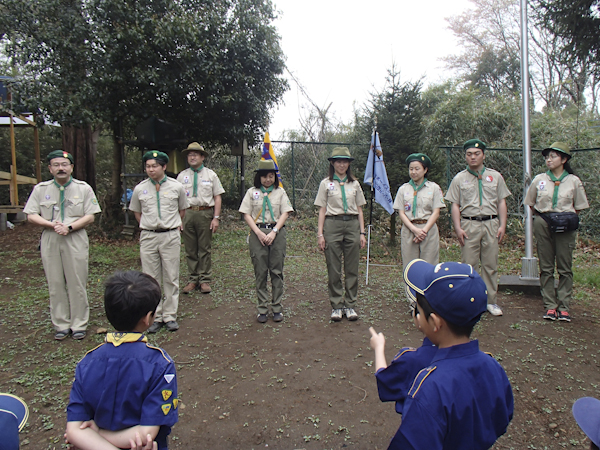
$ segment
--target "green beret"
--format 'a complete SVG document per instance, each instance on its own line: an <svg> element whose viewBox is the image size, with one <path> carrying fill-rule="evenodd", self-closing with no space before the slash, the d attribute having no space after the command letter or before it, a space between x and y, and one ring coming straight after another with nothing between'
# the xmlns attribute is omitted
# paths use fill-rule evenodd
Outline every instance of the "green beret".
<svg viewBox="0 0 600 450"><path fill-rule="evenodd" d="M543 156L547 156L548 153L553 150L561 153L566 156L568 161L571 157L572 157L570 148L566 143L562 142L555 142L549 147L543 150L542 153Z"/></svg>
<svg viewBox="0 0 600 450"><path fill-rule="evenodd" d="M158 163L162 162L163 164L161 165L165 165L169 163L169 158L167 154L163 152L155 150L153 150L146 152L143 156L143 161L145 164L148 160L155 159Z"/></svg>
<svg viewBox="0 0 600 450"><path fill-rule="evenodd" d="M355 160L354 159L351 155L349 149L346 147L337 147L333 149L332 154L328 159L330 161L338 159L347 159L351 161Z"/></svg>
<svg viewBox="0 0 600 450"><path fill-rule="evenodd" d="M254 171L257 172L262 172L271 171L276 172L275 165L274 161L270 159L268 160L260 160L258 166L258 168Z"/></svg>
<svg viewBox="0 0 600 450"><path fill-rule="evenodd" d="M186 149L182 150L182 154L187 152L192 151L198 152L203 154L207 157L209 156L208 152L204 149L204 147L197 142L191 142Z"/></svg>
<svg viewBox="0 0 600 450"><path fill-rule="evenodd" d="M427 168L431 167L432 162L428 156L422 153L413 153L406 158L406 163L408 166L411 162L416 161L418 161L422 163Z"/></svg>
<svg viewBox="0 0 600 450"><path fill-rule="evenodd" d="M463 148L465 151L470 148L478 148L482 150L484 152L487 146L484 142L478 139L472 139L467 141L463 144Z"/></svg>
<svg viewBox="0 0 600 450"><path fill-rule="evenodd" d="M71 164L74 164L74 160L72 155L69 153L62 150L54 150L47 155L47 160L49 163L52 159L57 158L66 158L70 160Z"/></svg>

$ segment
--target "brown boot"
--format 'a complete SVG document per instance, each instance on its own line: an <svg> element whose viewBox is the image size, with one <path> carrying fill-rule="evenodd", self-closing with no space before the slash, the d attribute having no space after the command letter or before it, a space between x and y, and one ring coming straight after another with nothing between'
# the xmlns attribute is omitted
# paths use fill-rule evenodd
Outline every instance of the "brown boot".
<svg viewBox="0 0 600 450"><path fill-rule="evenodd" d="M211 292L212 290L209 284L207 283L201 283L200 285L200 289L201 293L206 294Z"/></svg>
<svg viewBox="0 0 600 450"><path fill-rule="evenodd" d="M182 291L184 294L188 294L197 288L197 283L193 282L191 282L185 286Z"/></svg>

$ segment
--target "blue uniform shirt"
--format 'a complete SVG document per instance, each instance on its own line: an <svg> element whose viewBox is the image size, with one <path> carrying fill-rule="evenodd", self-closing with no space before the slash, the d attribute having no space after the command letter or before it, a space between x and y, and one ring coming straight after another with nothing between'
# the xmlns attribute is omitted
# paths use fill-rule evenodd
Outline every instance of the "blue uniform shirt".
<svg viewBox="0 0 600 450"><path fill-rule="evenodd" d="M410 389L405 403L401 426L392 440L389 449L455 450L480 450L489 449L500 435L504 434L513 415L514 403L511 386L503 369L495 359L479 350L477 340L468 343L440 349L436 353L429 366L420 371Z"/></svg>
<svg viewBox="0 0 600 450"><path fill-rule="evenodd" d="M406 347L401 349L391 362L389 366L378 370L375 374L377 382L379 397L382 402L396 401L395 409L397 413L402 414L405 399L414 379L420 370L428 366L435 354L437 349L427 337L425 337L421 347L417 348Z"/></svg>
<svg viewBox="0 0 600 450"><path fill-rule="evenodd" d="M78 363L67 409L67 421L87 421L93 419L100 428L112 431L116 431L138 425L147 426L160 426L156 441L160 450L167 449L167 438L171 428L178 420L177 380L174 362L166 352L159 348L147 345L147 337L140 333L108 333L107 342L92 350Z"/></svg>

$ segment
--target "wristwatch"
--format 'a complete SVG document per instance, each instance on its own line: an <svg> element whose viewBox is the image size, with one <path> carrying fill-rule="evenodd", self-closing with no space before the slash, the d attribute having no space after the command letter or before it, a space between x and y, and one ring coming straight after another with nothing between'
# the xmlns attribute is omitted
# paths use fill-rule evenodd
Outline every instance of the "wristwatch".
<svg viewBox="0 0 600 450"><path fill-rule="evenodd" d="M277 227L273 227L272 230L274 232L277 234L279 230Z"/></svg>
<svg viewBox="0 0 600 450"><path fill-rule="evenodd" d="M221 217L217 215L212 218L214 219L218 219Z"/></svg>
<svg viewBox="0 0 600 450"><path fill-rule="evenodd" d="M74 230L72 226L70 224L68 227L69 233L73 232Z"/></svg>

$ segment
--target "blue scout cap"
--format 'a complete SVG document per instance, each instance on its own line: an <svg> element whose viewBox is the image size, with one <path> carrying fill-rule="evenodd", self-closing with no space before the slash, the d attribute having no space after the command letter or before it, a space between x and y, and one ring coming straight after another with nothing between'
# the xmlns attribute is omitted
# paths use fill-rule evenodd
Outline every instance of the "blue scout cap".
<svg viewBox="0 0 600 450"><path fill-rule="evenodd" d="M587 436L596 446L600 446L600 400L590 397L584 397L577 400L572 407L572 413L578 425Z"/></svg>
<svg viewBox="0 0 600 450"><path fill-rule="evenodd" d="M155 150L153 150L146 152L143 156L143 161L144 163L148 161L149 160L153 159L160 163L162 162L164 166L165 165L169 163L169 158L167 154L163 152Z"/></svg>
<svg viewBox="0 0 600 450"><path fill-rule="evenodd" d="M404 279L409 289L409 294L415 302L417 292L424 295L434 311L447 321L458 326L474 325L487 308L487 292L486 285L471 265L454 262L441 263L434 266L421 259L416 259L409 263L404 272Z"/></svg>
<svg viewBox="0 0 600 450"><path fill-rule="evenodd" d="M2 442L1 448L19 448L19 438L18 434L23 428L27 422L29 414L28 408L25 402L20 397L5 393L0 393L0 435Z"/></svg>

